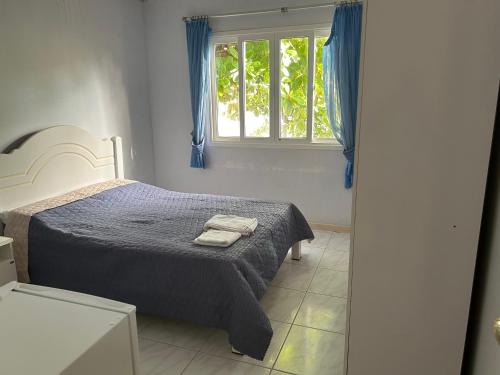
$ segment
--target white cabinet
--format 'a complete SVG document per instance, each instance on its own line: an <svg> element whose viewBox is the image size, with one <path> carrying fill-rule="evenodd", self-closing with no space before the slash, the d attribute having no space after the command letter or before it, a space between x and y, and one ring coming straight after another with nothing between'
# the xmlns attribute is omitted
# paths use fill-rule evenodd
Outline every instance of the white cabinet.
<svg viewBox="0 0 500 375"><path fill-rule="evenodd" d="M114 375L135 375L139 373L137 332L134 306L83 294L56 289L13 282L0 287L0 374L19 375L31 374L44 375L64 374L69 375Z"/></svg>
<svg viewBox="0 0 500 375"><path fill-rule="evenodd" d="M447 0L433 1L367 0L366 41L364 49L356 163L357 180L353 216L354 229L350 293L348 375L382 374L387 375L460 375L474 272L500 75L500 0L486 0L478 2Z"/></svg>
<svg viewBox="0 0 500 375"><path fill-rule="evenodd" d="M5 237L0 236L0 286L5 284L11 281L17 281L16 269L15 264L13 253L12 242L13 242L11 238Z"/></svg>

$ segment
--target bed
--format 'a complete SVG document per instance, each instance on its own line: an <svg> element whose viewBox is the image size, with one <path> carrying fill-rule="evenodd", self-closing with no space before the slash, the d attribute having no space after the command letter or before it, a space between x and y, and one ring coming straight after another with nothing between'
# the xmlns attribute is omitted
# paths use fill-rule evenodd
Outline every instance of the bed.
<svg viewBox="0 0 500 375"><path fill-rule="evenodd" d="M292 246L294 259L300 259L300 240L313 239L313 233L300 211L291 203L212 195L174 192L139 182L124 179L120 137L100 141L78 127L60 126L43 130L30 137L20 148L9 154L0 154L0 211L4 212L5 234L14 237L17 269L22 281L97 295L136 305L138 311L224 329L229 333L229 340L235 349L254 358L263 359L272 336L270 322L258 303ZM202 232L203 224L212 216L219 213L258 218L259 223L253 235L244 237L227 249L194 245L191 241Z"/></svg>

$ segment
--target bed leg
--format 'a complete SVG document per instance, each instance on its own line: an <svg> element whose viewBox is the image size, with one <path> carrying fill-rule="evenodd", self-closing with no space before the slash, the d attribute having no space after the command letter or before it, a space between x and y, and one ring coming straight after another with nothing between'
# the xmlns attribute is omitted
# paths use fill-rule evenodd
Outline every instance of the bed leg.
<svg viewBox="0 0 500 375"><path fill-rule="evenodd" d="M301 242L299 241L292 246L292 259L295 260L300 260L301 258Z"/></svg>

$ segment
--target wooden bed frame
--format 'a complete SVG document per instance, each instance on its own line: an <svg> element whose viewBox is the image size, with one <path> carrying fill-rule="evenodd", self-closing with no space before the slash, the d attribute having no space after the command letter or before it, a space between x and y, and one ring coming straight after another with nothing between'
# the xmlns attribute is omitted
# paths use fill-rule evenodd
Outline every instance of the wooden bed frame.
<svg viewBox="0 0 500 375"><path fill-rule="evenodd" d="M118 178L124 178L122 146L121 138L116 136L109 139L98 139L82 129L74 126L54 126L38 132L31 136L17 149L8 154L0 154L0 212L7 211L44 199L65 193L95 183L102 182ZM299 260L301 256L300 241L292 246L292 259Z"/></svg>

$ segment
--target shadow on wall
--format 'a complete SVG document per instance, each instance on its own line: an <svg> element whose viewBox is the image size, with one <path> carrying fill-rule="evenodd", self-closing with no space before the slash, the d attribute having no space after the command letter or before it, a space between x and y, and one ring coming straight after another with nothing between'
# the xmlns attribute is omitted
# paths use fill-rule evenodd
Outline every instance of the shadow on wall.
<svg viewBox="0 0 500 375"><path fill-rule="evenodd" d="M144 33L143 4L137 1L60 0L26 1L6 0L2 2L2 21L0 25L0 81L2 85L0 92L0 149L12 150L20 145L27 135L44 128L59 125L73 125L83 128L97 137L108 138L115 135L121 136L123 140L126 176L149 182L154 182L154 162L148 96L149 96Z"/></svg>
<svg viewBox="0 0 500 375"><path fill-rule="evenodd" d="M6 154L10 153L16 149L20 148L24 142L28 140L32 135L36 133L36 131L27 134L19 138L10 144L8 145L2 150L0 152Z"/></svg>

